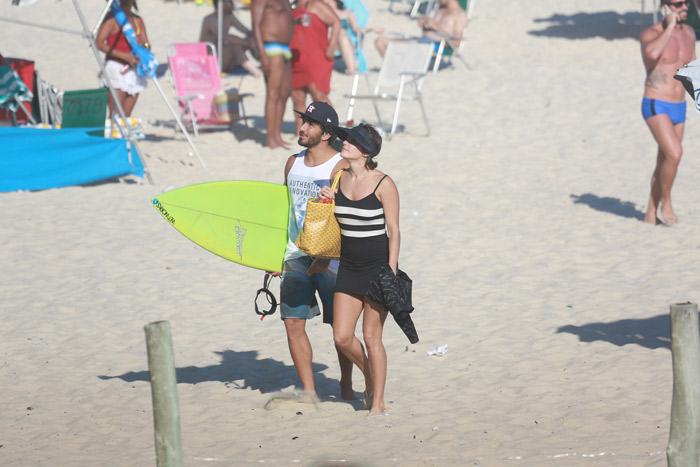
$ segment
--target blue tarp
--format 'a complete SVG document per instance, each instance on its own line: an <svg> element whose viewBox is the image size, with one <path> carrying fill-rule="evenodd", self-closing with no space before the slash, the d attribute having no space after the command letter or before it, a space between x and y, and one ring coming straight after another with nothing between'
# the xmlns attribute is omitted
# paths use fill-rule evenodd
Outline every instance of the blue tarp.
<svg viewBox="0 0 700 467"><path fill-rule="evenodd" d="M87 133L96 129L77 128L60 130L10 127L0 127L0 192L23 190L38 190L89 183L130 174L143 177L144 171L142 163L132 144L130 150L132 159L130 164L126 139L107 139Z"/></svg>

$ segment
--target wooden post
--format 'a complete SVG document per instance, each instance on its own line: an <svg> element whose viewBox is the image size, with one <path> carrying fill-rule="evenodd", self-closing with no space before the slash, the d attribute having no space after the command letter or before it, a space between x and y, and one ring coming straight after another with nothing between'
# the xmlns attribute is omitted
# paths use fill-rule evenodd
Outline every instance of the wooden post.
<svg viewBox="0 0 700 467"><path fill-rule="evenodd" d="M183 466L183 453L181 444L179 411L177 394L175 370L170 327L168 321L160 321L145 325L145 330L151 386L154 421L154 429L157 466L162 467Z"/></svg>
<svg viewBox="0 0 700 467"><path fill-rule="evenodd" d="M698 309L697 304L687 303L681 303L670 306L672 361L673 367L673 394L671 412L671 423L669 441L667 449L667 461L669 467L692 466L697 466L700 459L700 336L698 324Z"/></svg>

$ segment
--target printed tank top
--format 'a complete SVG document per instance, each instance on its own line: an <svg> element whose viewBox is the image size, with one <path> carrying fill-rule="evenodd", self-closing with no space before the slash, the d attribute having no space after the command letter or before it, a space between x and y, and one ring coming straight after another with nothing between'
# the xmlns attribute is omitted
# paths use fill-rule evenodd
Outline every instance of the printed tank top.
<svg viewBox="0 0 700 467"><path fill-rule="evenodd" d="M305 255L293 244L302 229L306 213L307 200L314 197L318 197L322 186L330 186L330 177L333 169L342 159L338 152L326 162L314 167L308 167L304 162L304 157L306 150L302 150L297 156L287 176L287 185L290 198L289 237L284 260L288 260Z"/></svg>

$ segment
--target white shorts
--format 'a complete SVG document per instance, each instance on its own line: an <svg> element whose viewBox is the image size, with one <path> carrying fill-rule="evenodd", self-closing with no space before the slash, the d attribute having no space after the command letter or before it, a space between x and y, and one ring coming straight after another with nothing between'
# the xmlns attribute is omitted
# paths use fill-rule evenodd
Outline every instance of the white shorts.
<svg viewBox="0 0 700 467"><path fill-rule="evenodd" d="M123 73L121 72L125 65L116 61L108 60L105 63L105 69L108 77L111 83L114 88L125 92L132 95L138 94L147 87L148 82L146 77L138 75L136 71L133 67L129 67L127 71ZM103 80L103 83L106 87L107 83Z"/></svg>

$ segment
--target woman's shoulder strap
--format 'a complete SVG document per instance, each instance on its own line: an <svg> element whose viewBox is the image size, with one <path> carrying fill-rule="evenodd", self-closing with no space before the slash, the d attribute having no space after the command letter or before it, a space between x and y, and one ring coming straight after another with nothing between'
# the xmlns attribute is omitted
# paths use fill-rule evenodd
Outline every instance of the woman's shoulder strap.
<svg viewBox="0 0 700 467"><path fill-rule="evenodd" d="M382 183L384 179L388 177L388 176L386 173L380 180L376 186L373 192L374 194L378 188L381 183Z"/></svg>

